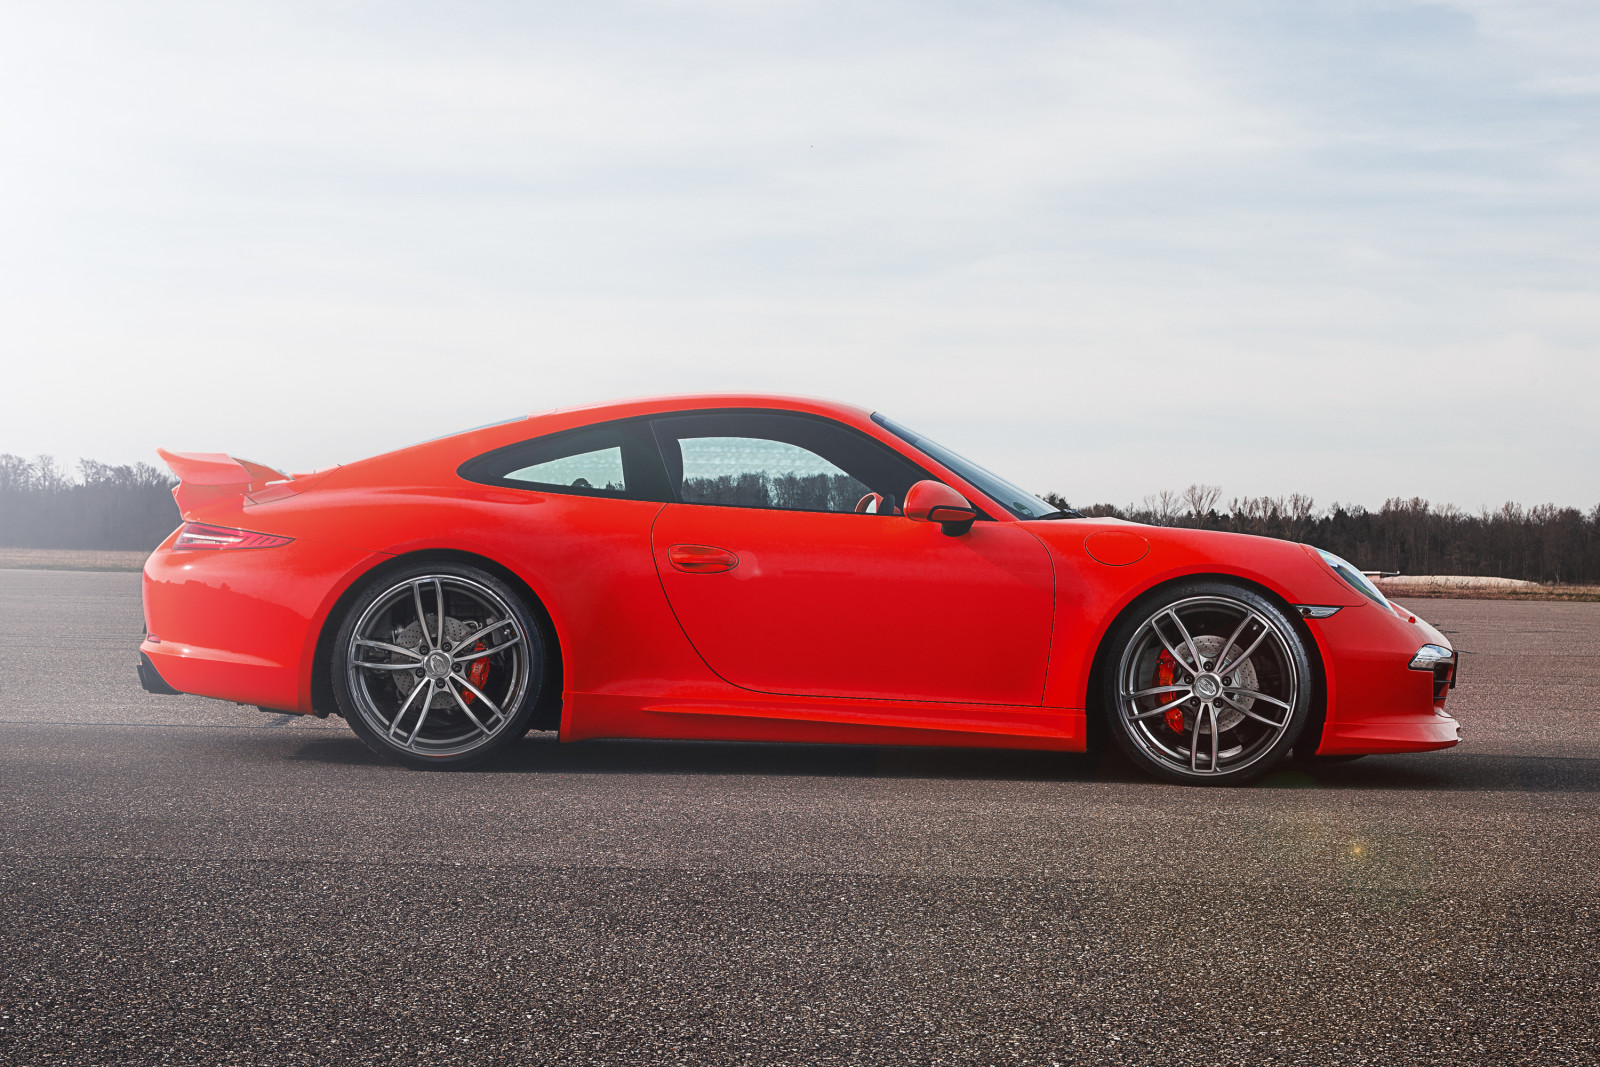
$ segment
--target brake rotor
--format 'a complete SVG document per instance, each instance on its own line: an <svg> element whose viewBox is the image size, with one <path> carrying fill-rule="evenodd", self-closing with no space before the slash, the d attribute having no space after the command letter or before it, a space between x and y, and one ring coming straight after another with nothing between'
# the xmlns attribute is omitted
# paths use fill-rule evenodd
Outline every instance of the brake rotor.
<svg viewBox="0 0 1600 1067"><path fill-rule="evenodd" d="M481 627L476 621L461 621L446 615L444 631L444 645L449 648L464 640ZM415 621L394 632L394 643L401 647L426 652L428 641L423 636L421 625ZM482 689L489 675L489 657L481 657L470 663L466 676L473 686ZM413 671L395 671L394 682L402 700L409 698L413 689L423 680ZM456 708L455 698L441 688L429 698L429 708ZM429 636L437 636L437 616L426 616ZM475 694L466 690L462 695L464 703L471 704L475 699ZM481 651L486 647L483 641L478 641L472 650Z"/></svg>
<svg viewBox="0 0 1600 1067"><path fill-rule="evenodd" d="M1210 734L1209 717L1201 715L1199 703L1192 705L1187 701L1163 714L1166 725L1176 733L1183 734L1198 722L1201 733ZM1220 700L1216 701L1216 716L1219 732L1225 732L1239 725L1246 717L1241 709L1253 709L1254 698L1231 696L1232 704ZM1164 648L1157 657L1154 686L1178 684L1175 679L1189 675ZM1258 676L1253 662L1247 661L1230 672L1223 678L1225 686L1256 690L1258 685ZM1227 639L1217 635L1200 635L1193 638L1193 644L1202 659L1215 665L1216 657L1221 654ZM1237 644L1228 650L1229 657L1236 657L1242 649Z"/></svg>

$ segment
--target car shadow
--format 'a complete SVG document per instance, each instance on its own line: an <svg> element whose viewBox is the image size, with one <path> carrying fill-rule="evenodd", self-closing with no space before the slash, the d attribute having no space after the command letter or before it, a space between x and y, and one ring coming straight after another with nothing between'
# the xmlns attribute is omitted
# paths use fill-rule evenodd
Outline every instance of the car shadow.
<svg viewBox="0 0 1600 1067"><path fill-rule="evenodd" d="M1258 786L1269 788L1309 788L1353 791L1374 790L1559 793L1600 793L1600 758L1478 753L1468 751L1366 756L1354 762L1282 767L1262 779Z"/></svg>
<svg viewBox="0 0 1600 1067"><path fill-rule="evenodd" d="M773 776L1079 782L1149 784L1153 782L1114 748L1100 754L1044 752L1026 750L651 740L610 740L560 744L550 735L531 735L489 764L462 773L621 774ZM1440 752L1366 757L1354 762L1282 766L1254 785L1259 789L1569 792L1600 792L1600 758ZM287 755L291 760L350 765L387 765L351 734L307 740Z"/></svg>
<svg viewBox="0 0 1600 1067"><path fill-rule="evenodd" d="M462 773L633 774L925 778L1014 780L1147 781L1120 753L1093 755L1019 750L656 740L595 740L561 745L552 735L531 735L488 764ZM304 741L286 756L291 760L351 765L386 765L351 734Z"/></svg>

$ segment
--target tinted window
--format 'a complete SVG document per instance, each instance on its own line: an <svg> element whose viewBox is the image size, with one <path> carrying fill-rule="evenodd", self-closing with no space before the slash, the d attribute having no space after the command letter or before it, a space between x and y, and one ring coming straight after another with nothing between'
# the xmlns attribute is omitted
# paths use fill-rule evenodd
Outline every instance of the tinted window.
<svg viewBox="0 0 1600 1067"><path fill-rule="evenodd" d="M617 445L574 455L548 459L504 474L505 480L543 486L559 486L625 493L627 488L621 446Z"/></svg>
<svg viewBox="0 0 1600 1067"><path fill-rule="evenodd" d="M826 511L853 511L858 501L873 490L823 458L796 445L757 438L725 437L680 438L683 467L680 498L683 502Z"/></svg>
<svg viewBox="0 0 1600 1067"><path fill-rule="evenodd" d="M688 503L814 511L852 512L863 497L876 491L897 503L912 483L926 476L916 466L870 438L825 419L773 413L719 412L659 419L654 423L668 477L678 499Z"/></svg>
<svg viewBox="0 0 1600 1067"><path fill-rule="evenodd" d="M517 488L595 496L657 500L671 499L648 424L637 420L624 420L536 438L490 452L465 463L458 472L468 480Z"/></svg>

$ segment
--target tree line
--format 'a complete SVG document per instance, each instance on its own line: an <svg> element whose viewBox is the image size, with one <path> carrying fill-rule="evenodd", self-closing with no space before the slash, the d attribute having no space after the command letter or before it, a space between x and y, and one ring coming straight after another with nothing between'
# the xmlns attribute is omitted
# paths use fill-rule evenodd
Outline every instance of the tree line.
<svg viewBox="0 0 1600 1067"><path fill-rule="evenodd" d="M30 460L0 452L0 547L151 550L182 521L171 491L177 480L150 464L114 465L88 460L78 462L76 474L61 469L49 455Z"/></svg>
<svg viewBox="0 0 1600 1067"><path fill-rule="evenodd" d="M1548 504L1527 507L1514 503L1473 513L1452 505L1435 505L1421 498L1390 498L1377 510L1338 504L1319 509L1311 497L1300 495L1233 498L1223 507L1217 486L1193 485L1181 492L1165 491L1124 507L1101 503L1076 509L1087 516L1120 518L1156 525L1222 530L1305 542L1344 557L1361 568L1418 575L1437 574L1489 576L1573 584L1600 584L1600 504L1587 511ZM1058 507L1071 507L1063 497L1048 493L1044 499Z"/></svg>
<svg viewBox="0 0 1600 1067"><path fill-rule="evenodd" d="M1164 491L1123 507L1103 503L1077 507L1085 516L1121 518L1150 524L1231 531L1306 542L1341 555L1364 569L1416 574L1466 574L1574 584L1600 584L1600 504L1586 512L1547 504L1527 508L1513 503L1475 513L1417 498L1388 500L1377 510L1338 504L1319 509L1308 495L1236 498L1223 505L1219 487L1194 484L1184 491ZM49 455L28 459L0 452L0 547L151 550L181 522L171 491L175 479L149 464L117 465L81 460L75 473L62 470ZM848 511L865 488L852 479L788 477L747 484L726 479L697 482L695 498L706 502ZM1045 499L1057 507L1071 508L1065 497L1047 493Z"/></svg>
<svg viewBox="0 0 1600 1067"><path fill-rule="evenodd" d="M826 511L853 511L858 501L871 490L848 474L828 474L800 475L792 472L774 476L764 471L750 471L735 475L684 477L681 487L681 499L686 502L795 510Z"/></svg>

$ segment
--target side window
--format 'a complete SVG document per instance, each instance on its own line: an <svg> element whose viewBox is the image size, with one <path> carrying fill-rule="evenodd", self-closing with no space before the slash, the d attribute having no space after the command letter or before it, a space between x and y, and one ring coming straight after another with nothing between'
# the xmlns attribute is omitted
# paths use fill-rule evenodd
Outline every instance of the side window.
<svg viewBox="0 0 1600 1067"><path fill-rule="evenodd" d="M873 490L826 459L799 446L780 441L743 437L703 437L679 439L684 469L679 498L684 502L815 511L853 511L858 501Z"/></svg>
<svg viewBox="0 0 1600 1067"><path fill-rule="evenodd" d="M716 412L656 419L654 426L669 481L679 500L685 503L811 511L853 512L868 494L882 494L885 504L872 509L889 515L911 484L926 476L916 465L867 436L825 419L778 413L748 412Z"/></svg>
<svg viewBox="0 0 1600 1067"><path fill-rule="evenodd" d="M470 481L516 488L577 495L665 501L672 498L646 421L625 420L547 435L504 447L465 462L457 473Z"/></svg>
<svg viewBox="0 0 1600 1067"><path fill-rule="evenodd" d="M565 487L625 494L627 489L621 446L617 445L574 455L548 459L507 473L503 476L506 481L519 482L542 487Z"/></svg>

